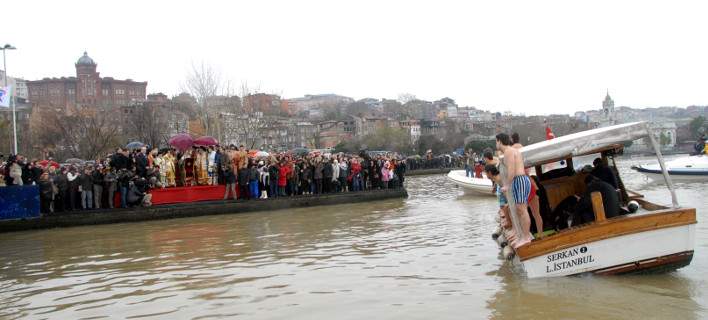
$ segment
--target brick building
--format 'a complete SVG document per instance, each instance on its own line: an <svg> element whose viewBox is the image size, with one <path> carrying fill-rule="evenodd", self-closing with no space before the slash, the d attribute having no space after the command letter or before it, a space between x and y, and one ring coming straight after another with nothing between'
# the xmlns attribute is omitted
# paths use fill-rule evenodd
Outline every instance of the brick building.
<svg viewBox="0 0 708 320"><path fill-rule="evenodd" d="M46 78L40 80L27 82L29 99L34 106L60 108L66 110L72 107L109 107L122 106L138 100L145 100L147 82L137 82L130 79L124 80L119 80L109 77L101 78L97 68L97 64L85 52L75 63L76 77Z"/></svg>

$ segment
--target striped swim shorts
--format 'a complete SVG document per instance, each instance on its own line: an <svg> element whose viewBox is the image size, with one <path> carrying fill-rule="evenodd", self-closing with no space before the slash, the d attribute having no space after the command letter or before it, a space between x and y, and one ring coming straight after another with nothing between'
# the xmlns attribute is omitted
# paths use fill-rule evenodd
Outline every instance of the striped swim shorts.
<svg viewBox="0 0 708 320"><path fill-rule="evenodd" d="M531 185L529 177L525 175L521 176L522 175L513 177L512 186L512 194L515 204L528 203L529 197L531 190Z"/></svg>

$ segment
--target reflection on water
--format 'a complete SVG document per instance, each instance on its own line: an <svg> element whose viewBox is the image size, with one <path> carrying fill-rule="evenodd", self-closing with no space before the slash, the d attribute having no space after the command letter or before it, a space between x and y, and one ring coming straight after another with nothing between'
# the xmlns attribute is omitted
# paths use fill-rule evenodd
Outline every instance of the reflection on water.
<svg viewBox="0 0 708 320"><path fill-rule="evenodd" d="M227 318L361 318L536 318L553 319L660 318L695 319L708 317L706 292L708 231L702 222L697 226L696 249L693 265L670 274L651 276L597 277L588 276L527 280L499 258L499 251L490 239L496 199L466 196L441 176L410 177L408 199L361 204L136 223L0 234L0 318L53 318L68 319L137 318L202 319ZM699 221L705 221L708 202L703 184L677 185L681 204L699 208ZM623 164L626 184L663 204L671 202L666 190L628 171L629 163Z"/></svg>

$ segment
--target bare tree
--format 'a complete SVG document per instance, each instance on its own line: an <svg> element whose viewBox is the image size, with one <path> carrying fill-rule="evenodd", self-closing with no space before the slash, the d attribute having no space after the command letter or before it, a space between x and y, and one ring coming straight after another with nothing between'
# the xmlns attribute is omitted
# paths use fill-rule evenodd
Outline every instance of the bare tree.
<svg viewBox="0 0 708 320"><path fill-rule="evenodd" d="M208 64L203 61L198 64L192 63L191 68L188 73L184 83L181 89L195 97L200 107L200 113L201 117L204 122L207 132L209 132L208 98L216 96L219 92L223 85L223 79L221 73L211 65Z"/></svg>
<svg viewBox="0 0 708 320"><path fill-rule="evenodd" d="M161 106L153 105L146 105L137 107L132 109L133 112L128 114L124 123L128 126L127 131L135 134L134 138L153 147L166 146L169 138L168 127L167 110L162 110Z"/></svg>
<svg viewBox="0 0 708 320"><path fill-rule="evenodd" d="M68 156L86 159L96 159L120 144L121 140L121 132L120 121L116 119L114 115L118 110L77 109L73 108L70 112L48 109L41 111L42 125L35 129L35 135L42 147L51 147L58 152L60 156Z"/></svg>
<svg viewBox="0 0 708 320"><path fill-rule="evenodd" d="M417 98L415 95L408 93L402 93L398 95L398 99L397 99L401 104L405 104L412 101L417 100Z"/></svg>

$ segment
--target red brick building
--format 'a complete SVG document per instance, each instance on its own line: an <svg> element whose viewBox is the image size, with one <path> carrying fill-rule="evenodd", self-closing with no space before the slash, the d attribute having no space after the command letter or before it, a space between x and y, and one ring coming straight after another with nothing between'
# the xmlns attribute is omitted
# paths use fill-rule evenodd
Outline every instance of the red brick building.
<svg viewBox="0 0 708 320"><path fill-rule="evenodd" d="M122 106L137 100L145 100L147 82L135 82L130 79L124 80L119 80L108 77L101 78L99 72L96 71L97 65L85 52L75 64L76 72L76 77L46 78L40 80L27 82L29 99L33 106L40 107L50 107L66 109L73 107L109 107Z"/></svg>

